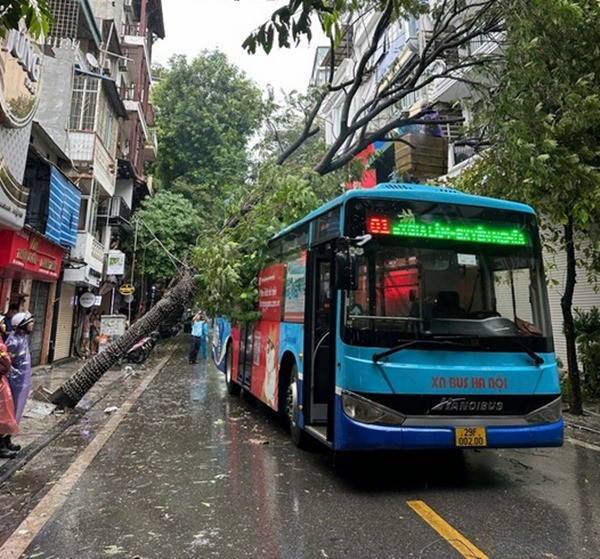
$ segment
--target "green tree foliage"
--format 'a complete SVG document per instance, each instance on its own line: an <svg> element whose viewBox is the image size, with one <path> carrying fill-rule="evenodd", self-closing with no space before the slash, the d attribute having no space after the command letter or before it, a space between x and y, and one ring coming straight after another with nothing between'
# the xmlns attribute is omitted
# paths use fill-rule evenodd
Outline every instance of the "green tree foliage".
<svg viewBox="0 0 600 559"><path fill-rule="evenodd" d="M250 138L259 128L265 109L260 90L235 66L230 64L225 54L218 51L204 51L190 62L182 54L172 57L167 68L161 69L161 80L154 89L153 100L157 115L157 134L160 156L157 160L155 169L156 175L164 188L181 193L200 208L211 210L211 205L206 203L222 198L222 192L227 186L242 183L246 178L248 162L247 144Z"/></svg>
<svg viewBox="0 0 600 559"><path fill-rule="evenodd" d="M227 223L217 235L200 239L197 247L192 251L198 272L197 279L199 303L212 315L223 314L234 320L248 320L259 317L255 311L257 296L256 275L265 262L265 248L268 240L284 227L292 223L341 192L339 178L333 174L323 177L292 165L281 166L265 163L256 182L238 190L231 198L227 208L230 217Z"/></svg>
<svg viewBox="0 0 600 559"><path fill-rule="evenodd" d="M198 236L203 234L203 223L193 205L180 194L162 191L157 193L155 197L144 199L140 207L134 214L133 219L136 223L137 235L136 260L137 277L149 276L155 280L167 280L173 277L180 267L177 261L184 261L187 257L189 250L195 243Z"/></svg>
<svg viewBox="0 0 600 559"><path fill-rule="evenodd" d="M318 21L323 32L334 44L338 44L341 38L343 25L346 21L367 10L372 11L377 10L384 11L388 4L392 6L395 19L406 17L427 10L422 0L290 0L287 4L274 11L270 19L261 25L245 39L243 46L248 52L253 53L260 47L268 54L272 50L275 40L280 48L290 48L293 44L298 45L303 38L310 40L312 36L312 27L314 19Z"/></svg>
<svg viewBox="0 0 600 559"><path fill-rule="evenodd" d="M579 355L580 360L583 366L583 373L585 385L591 394L600 395L600 308L596 307L592 307L588 312L581 309L575 308L574 328Z"/></svg>
<svg viewBox="0 0 600 559"><path fill-rule="evenodd" d="M54 20L48 4L47 0L2 0L0 7L0 37L4 37L7 30L14 29L18 29L20 21L23 20L26 27L34 36L40 38L48 33L50 23Z"/></svg>
<svg viewBox="0 0 600 559"><path fill-rule="evenodd" d="M552 236L553 246L567 253L567 275L565 289L561 302L567 350L571 410L581 413L581 397L575 347L572 307L578 264L592 268L596 261L593 244L575 260L577 239L589 238L600 218L600 73L597 68L600 57L600 4L595 0L513 0L506 12L508 40L506 55L498 74L498 87L488 99L480 118L489 128L492 145L478 164L462 176L459 186L484 193L526 202L535 208Z"/></svg>

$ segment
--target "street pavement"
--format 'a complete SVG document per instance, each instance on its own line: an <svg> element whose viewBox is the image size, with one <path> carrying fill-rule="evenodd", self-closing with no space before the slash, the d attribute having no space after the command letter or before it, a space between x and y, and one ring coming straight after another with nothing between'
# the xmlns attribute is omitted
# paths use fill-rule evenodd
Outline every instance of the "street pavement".
<svg viewBox="0 0 600 559"><path fill-rule="evenodd" d="M40 366L33 369L32 380L32 389L20 427L20 434L12 438L14 442L20 444L22 448L14 459L0 459L0 484L4 482L16 471L21 468L46 446L93 408L97 409L103 406L107 414L134 389L144 374L160 364L161 359L170 354L175 346L181 343L186 334L180 334L174 338L160 342L145 363L138 365L131 365L124 362L110 368L82 399L74 410L59 410L52 404L47 401L47 397L78 371L86 362L81 359L70 359L51 366ZM565 412L565 438L575 444L600 446L600 400L586 403L584 416L574 416Z"/></svg>
<svg viewBox="0 0 600 559"><path fill-rule="evenodd" d="M139 365L128 364L125 360L109 369L84 396L73 410L60 410L48 401L48 396L59 388L85 364L85 359L71 359L62 361L52 365L34 367L32 371L32 389L21 421L19 434L13 437L13 442L21 445L21 449L13 459L0 459L0 484L2 484L70 426L82 419L90 409L103 407L107 414L112 413L121 401L133 390L145 373L156 367L171 350L176 339L169 339L159 343L144 363Z"/></svg>

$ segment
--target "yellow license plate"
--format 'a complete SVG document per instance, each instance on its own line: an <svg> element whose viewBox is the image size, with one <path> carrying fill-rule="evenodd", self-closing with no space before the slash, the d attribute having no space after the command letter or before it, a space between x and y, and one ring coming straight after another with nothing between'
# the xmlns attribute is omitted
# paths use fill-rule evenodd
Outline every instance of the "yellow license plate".
<svg viewBox="0 0 600 559"><path fill-rule="evenodd" d="M482 427L468 427L466 428L455 428L455 443L456 447L487 447L486 429Z"/></svg>

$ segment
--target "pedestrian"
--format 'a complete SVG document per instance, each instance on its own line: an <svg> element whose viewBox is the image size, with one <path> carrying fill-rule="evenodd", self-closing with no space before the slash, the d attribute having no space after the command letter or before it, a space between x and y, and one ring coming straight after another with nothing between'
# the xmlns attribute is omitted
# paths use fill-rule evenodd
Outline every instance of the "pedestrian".
<svg viewBox="0 0 600 559"><path fill-rule="evenodd" d="M11 322L12 318L19 310L19 304L13 303L9 305L4 321L6 329L7 335L12 331L12 327Z"/></svg>
<svg viewBox="0 0 600 559"><path fill-rule="evenodd" d="M90 352L93 356L97 353L98 349L99 340L101 323L98 309L93 309L90 317L89 340L89 344Z"/></svg>
<svg viewBox="0 0 600 559"><path fill-rule="evenodd" d="M0 337L0 458L15 458L16 452L7 447L6 442L10 443L10 436L18 433L18 425L15 418L14 411L14 404L10 387L7 376L11 369L11 359L2 337ZM0 333L5 333L5 317L0 314Z"/></svg>
<svg viewBox="0 0 600 559"><path fill-rule="evenodd" d="M90 351L90 333L92 322L92 311L89 309L87 309L83 318L82 323L81 344L80 346L82 355L87 355Z"/></svg>
<svg viewBox="0 0 600 559"><path fill-rule="evenodd" d="M28 311L16 313L11 320L12 331L7 339L6 344L12 364L8 379L14 403L16 421L18 425L22 417L31 387L31 358L28 337L33 330L34 324L34 318ZM21 446L12 444L10 435L4 437L5 446L11 450L18 451Z"/></svg>
<svg viewBox="0 0 600 559"><path fill-rule="evenodd" d="M7 320L5 315L1 314L0 315L0 342L5 342L9 334L7 331L6 322Z"/></svg>
<svg viewBox="0 0 600 559"><path fill-rule="evenodd" d="M207 348L208 324L203 313L199 310L192 319L191 338L189 356L189 364L196 364L199 351L200 351L203 359L207 359Z"/></svg>

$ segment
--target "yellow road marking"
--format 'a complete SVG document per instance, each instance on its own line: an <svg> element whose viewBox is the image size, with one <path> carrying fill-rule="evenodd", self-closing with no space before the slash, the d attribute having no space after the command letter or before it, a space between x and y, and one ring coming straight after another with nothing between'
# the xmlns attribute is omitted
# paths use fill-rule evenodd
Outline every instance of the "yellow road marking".
<svg viewBox="0 0 600 559"><path fill-rule="evenodd" d="M118 412L110 418L104 426L56 484L51 489L13 533L0 549L0 559L17 559L22 555L56 510L62 505L93 459L103 447L138 399L154 378L162 369L170 358L169 356L163 359L152 373L146 377L124 403L120 407Z"/></svg>
<svg viewBox="0 0 600 559"><path fill-rule="evenodd" d="M485 554L464 537L444 520L434 511L422 501L408 501L407 504L424 520L464 557L467 559L490 559Z"/></svg>

